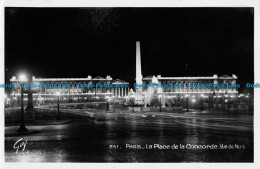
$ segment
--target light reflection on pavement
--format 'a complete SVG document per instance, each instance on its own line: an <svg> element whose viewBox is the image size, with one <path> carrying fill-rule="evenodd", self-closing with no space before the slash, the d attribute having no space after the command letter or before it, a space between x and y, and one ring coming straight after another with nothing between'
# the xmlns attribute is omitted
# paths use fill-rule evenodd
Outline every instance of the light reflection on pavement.
<svg viewBox="0 0 260 169"><path fill-rule="evenodd" d="M111 113L99 112L91 113L80 110L67 110L79 115L77 118L73 119L72 123L59 125L28 126L29 131L35 131L35 133L22 136L5 136L5 158L7 162L253 162L253 117L252 113L205 112L164 113L156 112L152 112L140 113L136 112L126 113ZM245 145L246 149L218 150L152 150L146 149L138 150L134 149L128 150L125 149L125 144L143 145L148 144L203 144L207 145L212 144L240 144ZM25 152L19 151L16 155L12 145L21 137L28 141ZM5 127L5 131L16 130L17 126ZM119 145L121 148L113 150L108 148L111 145Z"/></svg>

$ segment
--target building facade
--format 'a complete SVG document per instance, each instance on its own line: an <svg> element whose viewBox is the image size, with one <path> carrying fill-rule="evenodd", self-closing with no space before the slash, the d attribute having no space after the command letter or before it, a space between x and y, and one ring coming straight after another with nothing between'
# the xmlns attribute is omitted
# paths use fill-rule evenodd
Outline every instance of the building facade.
<svg viewBox="0 0 260 169"><path fill-rule="evenodd" d="M75 102L94 101L106 101L111 100L115 98L123 98L128 96L129 88L129 83L119 79L113 80L112 77L108 76L105 78L99 76L94 78L90 76L86 78L35 78L33 75L32 80L33 86L23 86L24 92L30 87L32 92L33 92L33 96L34 104L46 104L52 102L58 98L60 102L72 102L77 101ZM16 86L12 90L10 96L12 100L19 102L21 95L21 84L23 83L27 84L29 79L25 79L23 82L14 76L9 81ZM26 93L25 94L25 101L27 100Z"/></svg>
<svg viewBox="0 0 260 169"><path fill-rule="evenodd" d="M143 88L143 98L145 104L150 104L152 100L153 96L157 96L160 100L163 107L167 103L171 104L172 103L176 103L177 100L184 100L189 99L194 101L203 99L207 100L220 101L220 99L226 98L233 99L237 98L239 85L237 83L238 76L234 75L230 76L225 75L220 77L216 75L205 77L163 77L160 75L154 76L150 76L143 78L143 84L147 84L151 85L154 84L158 84L159 87L154 86L154 87Z"/></svg>

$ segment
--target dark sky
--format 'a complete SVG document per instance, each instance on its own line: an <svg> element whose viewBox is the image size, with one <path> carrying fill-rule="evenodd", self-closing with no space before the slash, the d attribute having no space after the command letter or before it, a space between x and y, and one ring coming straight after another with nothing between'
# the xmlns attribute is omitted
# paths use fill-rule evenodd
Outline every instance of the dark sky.
<svg viewBox="0 0 260 169"><path fill-rule="evenodd" d="M115 79L119 78L126 81L133 82L135 78L135 41L141 41L142 72L144 77L149 75L176 76L212 76L213 74L224 75L236 74L241 81L252 81L254 76L253 51L253 42L254 12L253 8L6 8L5 17L5 52L6 80L22 71L30 72L37 77L72 77L103 76L110 75ZM188 72L184 69L188 63Z"/></svg>

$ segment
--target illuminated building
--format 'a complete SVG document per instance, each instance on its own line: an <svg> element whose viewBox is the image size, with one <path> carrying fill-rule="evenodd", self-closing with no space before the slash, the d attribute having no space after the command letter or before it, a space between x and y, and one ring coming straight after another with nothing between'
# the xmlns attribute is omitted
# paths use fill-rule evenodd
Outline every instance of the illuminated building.
<svg viewBox="0 0 260 169"><path fill-rule="evenodd" d="M34 93L33 96L35 101L39 102L39 104L56 100L57 96L56 96L59 92L60 101L68 102L69 101L105 101L112 98L122 98L128 95L129 89L129 83L119 79L113 80L112 77L108 76L105 78L99 76L94 78L90 76L86 78L35 78L33 75L32 82L36 87L31 88ZM15 85L10 95L12 99L18 101L21 94L21 81L14 76L10 80L10 82ZM95 87L96 83L103 85L103 86L107 85L114 86L120 86L124 85L126 87L101 87L99 86ZM44 87L44 85L39 88L40 84L44 84L54 86L56 87ZM79 87L79 84L84 85L93 85L93 87ZM63 87L57 87L61 85ZM27 78L25 84L28 80ZM25 96L25 100L27 99ZM25 89L26 91L26 86Z"/></svg>
<svg viewBox="0 0 260 169"><path fill-rule="evenodd" d="M149 103L151 98L155 93L162 98L162 105L169 101L175 102L173 100L184 98L186 97L193 98L193 102L197 99L202 97L210 99L217 99L223 97L229 98L233 98L237 97L239 85L238 86L237 81L238 77L236 75L228 76L226 75L218 77L215 73L213 76L189 77L163 77L160 75L154 76L150 76L143 78L143 83L151 85L154 84L158 85L160 87L155 87L157 86L147 88L143 88L143 96L146 101L144 102Z"/></svg>

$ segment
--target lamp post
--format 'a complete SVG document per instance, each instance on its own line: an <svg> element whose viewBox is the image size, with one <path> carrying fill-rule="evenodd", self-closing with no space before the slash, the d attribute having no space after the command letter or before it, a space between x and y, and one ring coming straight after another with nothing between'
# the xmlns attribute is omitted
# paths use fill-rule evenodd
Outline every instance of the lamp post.
<svg viewBox="0 0 260 169"><path fill-rule="evenodd" d="M212 98L213 96L212 101L212 109L216 107L215 102L216 94L214 90L213 94Z"/></svg>
<svg viewBox="0 0 260 169"><path fill-rule="evenodd" d="M161 110L162 107L161 98L163 96L159 95L160 103L160 112L162 112L162 108Z"/></svg>
<svg viewBox="0 0 260 169"><path fill-rule="evenodd" d="M204 94L201 94L201 101L202 104L201 107L202 105L201 110L202 112L203 110L204 103L203 105L204 98Z"/></svg>
<svg viewBox="0 0 260 169"><path fill-rule="evenodd" d="M208 103L209 107L209 110L212 111L212 98L213 98L211 94L209 94L209 99Z"/></svg>
<svg viewBox="0 0 260 169"><path fill-rule="evenodd" d="M23 100L24 94L23 96L24 90L23 92L22 82L24 82L26 78L26 76L22 74L21 76L20 74L21 88L21 123L19 129L18 128L17 132L28 132L28 130L25 125L24 114L24 107Z"/></svg>
<svg viewBox="0 0 260 169"><path fill-rule="evenodd" d="M13 90L13 96L11 102L12 100L11 106L15 107L15 99L16 101L15 96L15 92Z"/></svg>
<svg viewBox="0 0 260 169"><path fill-rule="evenodd" d="M250 96L248 92L248 95L246 97L248 100L248 109L249 111L250 100Z"/></svg>
<svg viewBox="0 0 260 169"><path fill-rule="evenodd" d="M107 112L109 109L109 96L106 96L107 103L106 110Z"/></svg>
<svg viewBox="0 0 260 169"><path fill-rule="evenodd" d="M186 95L185 98L186 96L186 101L187 107L186 112L189 112L189 102L188 98L189 100L189 95L187 93Z"/></svg>
<svg viewBox="0 0 260 169"><path fill-rule="evenodd" d="M60 120L60 113L59 109L60 101L59 100L60 92L58 92L60 91L56 92L57 98L57 116L56 120Z"/></svg>

